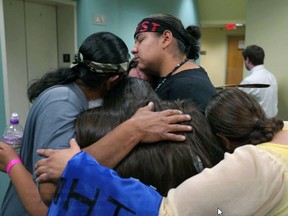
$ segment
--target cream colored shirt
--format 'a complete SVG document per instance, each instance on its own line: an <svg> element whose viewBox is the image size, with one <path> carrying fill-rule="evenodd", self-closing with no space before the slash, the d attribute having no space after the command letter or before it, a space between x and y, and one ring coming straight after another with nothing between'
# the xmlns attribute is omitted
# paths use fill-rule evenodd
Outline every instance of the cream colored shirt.
<svg viewBox="0 0 288 216"><path fill-rule="evenodd" d="M233 154L226 153L223 161L210 169L206 168L199 174L185 181L175 189L170 190L167 197L162 200L159 215L167 215L184 216L188 215L205 216L216 216L219 209L223 216L247 216L256 215L260 216L269 215L279 215L288 216L288 146L279 145L281 150L272 148L274 144L262 144L257 146L249 145L237 148Z"/></svg>

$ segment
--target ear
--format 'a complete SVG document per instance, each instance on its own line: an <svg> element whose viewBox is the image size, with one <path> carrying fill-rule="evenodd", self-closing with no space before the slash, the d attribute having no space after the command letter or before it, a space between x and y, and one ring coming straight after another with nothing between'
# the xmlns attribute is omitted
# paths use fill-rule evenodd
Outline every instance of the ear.
<svg viewBox="0 0 288 216"><path fill-rule="evenodd" d="M164 49L168 47L171 43L173 40L173 35L171 31L167 30L165 30L162 35L163 35L164 40L163 41L163 47Z"/></svg>
<svg viewBox="0 0 288 216"><path fill-rule="evenodd" d="M109 77L106 83L107 90L110 90L113 85L119 80L120 76L121 75L115 75L110 77Z"/></svg>
<svg viewBox="0 0 288 216"><path fill-rule="evenodd" d="M221 142L221 143L226 150L228 150L228 152L233 152L235 148L233 144L232 144L228 138L221 134L217 133L216 134L216 135Z"/></svg>

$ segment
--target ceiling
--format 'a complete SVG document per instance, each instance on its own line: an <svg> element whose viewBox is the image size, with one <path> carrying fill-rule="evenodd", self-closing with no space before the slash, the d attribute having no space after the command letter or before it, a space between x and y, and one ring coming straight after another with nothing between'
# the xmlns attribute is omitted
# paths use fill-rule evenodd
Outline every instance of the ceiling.
<svg viewBox="0 0 288 216"><path fill-rule="evenodd" d="M197 1L200 20L200 26L203 27L221 27L225 24L232 23L238 23L245 24L246 22L246 18L247 4L248 0L195 0Z"/></svg>

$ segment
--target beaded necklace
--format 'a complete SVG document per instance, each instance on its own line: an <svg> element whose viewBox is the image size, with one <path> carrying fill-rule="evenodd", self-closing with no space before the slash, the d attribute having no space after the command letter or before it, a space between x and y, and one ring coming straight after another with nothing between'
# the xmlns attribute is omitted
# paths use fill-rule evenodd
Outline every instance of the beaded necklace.
<svg viewBox="0 0 288 216"><path fill-rule="evenodd" d="M158 89L159 91L159 89L171 75L179 68L189 60L190 59L185 59L185 60L177 64L173 70L163 79L161 83L159 83L155 89L155 91L156 93Z"/></svg>

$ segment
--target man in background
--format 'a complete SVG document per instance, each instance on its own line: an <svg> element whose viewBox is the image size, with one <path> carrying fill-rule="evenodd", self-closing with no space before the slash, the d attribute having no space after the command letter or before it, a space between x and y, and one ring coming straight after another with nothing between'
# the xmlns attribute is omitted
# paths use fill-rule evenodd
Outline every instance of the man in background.
<svg viewBox="0 0 288 216"><path fill-rule="evenodd" d="M245 66L249 73L247 77L240 83L243 84L269 84L270 86L266 88L239 88L242 90L253 96L260 104L264 110L268 118L275 117L278 112L278 85L275 76L264 67L264 59L265 55L264 50L260 47L256 45L252 45L247 47L243 50L242 55L244 59Z"/></svg>

